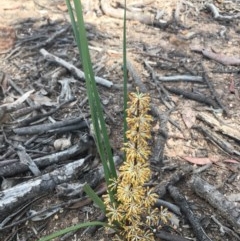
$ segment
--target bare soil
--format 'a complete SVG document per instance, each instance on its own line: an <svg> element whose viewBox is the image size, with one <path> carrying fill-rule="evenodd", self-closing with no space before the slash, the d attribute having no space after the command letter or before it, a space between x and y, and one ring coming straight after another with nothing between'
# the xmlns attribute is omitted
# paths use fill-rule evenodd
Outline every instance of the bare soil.
<svg viewBox="0 0 240 241"><path fill-rule="evenodd" d="M204 56L203 49L215 54L222 60L222 55L240 59L240 17L220 20L215 18L206 4L214 4L223 16L240 15L240 1L196 1L192 0L186 1L136 1L132 0L128 2L129 11L142 14L158 14L164 23L169 23L165 28L146 24L136 20L127 20L127 48L128 60L134 68L129 71L129 90L134 91L139 84L136 79L136 74L145 86L152 99L152 104L160 114L154 115L153 136L153 155L151 161L153 176L151 182L156 186L184 167L189 167L196 171L200 167L206 167L197 174L212 185L229 200L236 194L240 194L240 140L219 129L201 119L201 115L206 114L209 120L218 120L220 126L229 126L238 133L240 129L240 64L224 65L215 59ZM53 41L42 45L49 38L70 24L65 2L61 0L42 0L36 1L24 0L1 0L0 13L0 41L1 105L15 101L22 96L13 86L11 80L25 93L31 90L35 91L29 98L36 104L42 104L47 111L59 105L62 88L58 80L71 78L70 93L77 99L60 109L50 117L57 121L73 118L89 112L84 81L78 80L61 66L62 74L55 79L53 75L60 65L45 60L39 51L42 47L53 54L82 69L71 27L67 29L63 34L55 37ZM122 62L122 38L123 20L104 14L98 0L83 2L86 26L93 65L96 76L102 77L113 82L113 87L109 88L99 85L99 91L110 133L111 144L115 155L121 154L123 132L122 128L123 108L122 85L123 81ZM56 213L41 221L28 220L12 227L0 231L0 240L27 240L35 241L44 236L78 223L98 219L101 213L92 203L85 205L80 201L73 204L64 206ZM224 240L229 241L240 240L240 234L218 210L194 192L190 181L193 174L193 171L175 184L188 201L190 206L211 240L216 241ZM66 196L62 198L55 189L33 202L26 203L26 208L9 221L7 225L26 218L31 210L38 211L69 200ZM0 149L2 157L11 149L10 143L23 143L32 136L27 135L18 137L10 132L4 139L4 129L11 128L12 122L18 120L13 111L0 113L0 122L2 127ZM42 135L42 142L28 155L51 153L55 151L54 140L62 138L70 138L72 145L89 130ZM177 222L164 228L172 233L193 240L197 239L185 216L176 217ZM64 238L59 238L54 240L111 240L112 236L101 227L91 235L82 230ZM216 106L211 106L207 102L192 100L182 94L172 93L171 88L201 95L214 102ZM179 80L179 75L207 77L208 84L194 81ZM33 173L27 172L11 178L31 178ZM112 1L112 7L121 10L121 1ZM175 80L166 82L160 79L164 76L175 76ZM218 144L210 137L215 133L223 145ZM17 157L15 152L1 161L7 161ZM162 198L172 203L177 203L167 194ZM231 203L240 210L239 197ZM101 164L97 156L92 161L95 167ZM214 221L214 216L222 226L229 228L228 232L223 230L219 224ZM210 132L209 137L199 127ZM39 112L32 111L26 118ZM11 177L2 177L2 189L4 180ZM50 142L45 142L44 138L51 138ZM60 163L51 168L56 168L64 163ZM95 155L91 149L87 152ZM155 240L168 240L157 238ZM41 170L45 173L49 170Z"/></svg>

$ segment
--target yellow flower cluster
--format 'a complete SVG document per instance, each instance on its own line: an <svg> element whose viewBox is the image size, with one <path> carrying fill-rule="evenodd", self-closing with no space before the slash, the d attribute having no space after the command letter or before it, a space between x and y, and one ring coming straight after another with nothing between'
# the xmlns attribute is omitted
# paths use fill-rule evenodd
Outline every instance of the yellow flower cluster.
<svg viewBox="0 0 240 241"><path fill-rule="evenodd" d="M151 149L148 142L151 138L151 127L152 117L148 114L150 99L149 95L140 93L137 90L137 93L130 93L127 112L127 118L128 130L126 133L127 141L123 148L126 154L126 160L119 170L118 180L113 180L111 187L116 193L116 203L112 203L109 198L109 194L104 196L104 201L106 205L106 215L111 225L120 228L119 239L117 240L138 241L147 241L154 240L154 235L150 230L150 226L157 226L159 221L159 212L157 209L153 209L157 196L148 187L144 187L144 184L149 181L151 173L149 166L149 158L151 153Z"/></svg>

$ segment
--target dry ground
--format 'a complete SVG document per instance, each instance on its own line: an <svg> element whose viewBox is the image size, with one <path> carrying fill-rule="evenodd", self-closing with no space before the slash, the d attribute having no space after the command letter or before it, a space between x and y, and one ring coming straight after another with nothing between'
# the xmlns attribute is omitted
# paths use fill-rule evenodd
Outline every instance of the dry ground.
<svg viewBox="0 0 240 241"><path fill-rule="evenodd" d="M127 22L127 46L128 58L134 69L129 72L129 85L133 91L137 85L134 73L138 75L151 95L153 105L160 112L160 116L155 118L153 129L153 155L152 159L153 183L157 184L166 179L184 166L193 167L205 166L206 169L197 174L214 186L226 197L240 193L239 155L240 149L239 140L233 139L211 127L211 133L217 133L222 141L230 142L235 151L231 153L218 145L196 128L200 126L207 127L207 121L200 120L199 115L204 114L238 131L240 122L240 73L239 66L225 66L190 49L200 47L214 53L240 58L240 22L238 18L228 21L215 19L205 3L214 3L219 9L221 14L235 15L240 13L240 1L176 1L137 1L132 0L128 2L130 9L144 13L163 13L162 19L169 21L172 17L173 10L177 10L177 19L163 29L131 20ZM1 0L0 13L0 48L2 87L1 104L11 102L19 98L20 94L15 90L8 80L12 80L24 92L34 89L41 97L34 95L30 98L39 103L49 102L47 109L58 105L61 85L52 79L52 73L60 66L45 60L39 52L41 43L68 24L69 20L64 1L58 0L23 1ZM113 82L115 88L98 87L109 127L112 146L115 154L119 154L122 143L122 71L122 33L123 21L103 14L97 0L84 2L85 18L90 48L95 74ZM0 240L34 240L65 227L88 220L93 220L99 216L99 210L90 204L82 207L76 205L61 209L58 213L41 222L27 221L19 225L0 232ZM200 220L210 238L215 241L226 240L231 241L240 240L240 234L221 232L220 227L212 218L213 215L223 225L234 230L231 224L214 208L192 190L190 181L191 173L176 185L189 202L195 214ZM69 28L64 34L56 37L51 44L43 46L47 51L64 59L81 69L77 49L72 36L72 32ZM86 95L84 81L73 80L70 85L72 93L77 100L56 113L51 117L57 121L89 113L88 103L84 102ZM218 103L213 107L167 91L165 87L181 89L189 93L199 93L211 99L217 95L223 108ZM191 75L201 76L206 72L214 93L206 84L182 81L164 82L154 79L154 74L158 79L162 76ZM65 201L54 192L28 206L26 211L30 209L37 210ZM80 232L61 240L112 240L101 228L90 237ZM187 220L182 216L177 218L181 223L175 225L175 233L191 240L196 240ZM52 153L54 138L69 137L69 133L54 135L53 140L38 150ZM12 116L6 115L1 120L1 125L5 128L9 122L13 121ZM79 138L79 133L73 132L71 136L72 143ZM1 155L5 154L9 147L3 143L1 149ZM69 72L64 72L59 78L72 77ZM26 217L25 211L17 218L21 219ZM164 199L174 202L167 194ZM112 5L121 8L121 4L116 3ZM239 205L239 199L233 205Z"/></svg>

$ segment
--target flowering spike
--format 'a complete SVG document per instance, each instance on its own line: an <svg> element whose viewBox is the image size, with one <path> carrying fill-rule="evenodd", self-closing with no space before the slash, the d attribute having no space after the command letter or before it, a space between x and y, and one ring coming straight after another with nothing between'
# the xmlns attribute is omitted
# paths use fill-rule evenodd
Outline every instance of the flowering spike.
<svg viewBox="0 0 240 241"><path fill-rule="evenodd" d="M119 174L117 180L113 180L111 187L116 191L116 196L117 204L111 204L106 194L104 200L106 207L107 216L110 224L120 226L121 231L116 238L120 236L122 240L133 241L154 241L154 236L149 227L153 225L158 226L159 217L158 216L159 211L153 208L157 198L157 195L149 188L143 185L150 180L151 172L149 166L149 159L151 152L148 141L151 139L151 124L153 119L151 115L148 114L150 103L150 98L148 94L139 93L138 88L136 93L130 93L129 97L126 122L127 120L128 130L126 133L127 141L122 148L126 155L126 160L119 169Z"/></svg>

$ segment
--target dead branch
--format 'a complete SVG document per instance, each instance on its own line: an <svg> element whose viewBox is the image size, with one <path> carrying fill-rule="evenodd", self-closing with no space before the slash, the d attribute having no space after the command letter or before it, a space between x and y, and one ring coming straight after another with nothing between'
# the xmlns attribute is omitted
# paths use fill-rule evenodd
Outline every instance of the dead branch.
<svg viewBox="0 0 240 241"><path fill-rule="evenodd" d="M47 132L68 126L72 125L77 124L79 125L79 129L84 128L85 128L88 126L85 120L84 121L85 116L83 117L79 117L74 119L59 121L60 122L42 124L29 126L25 127L15 128L13 130L14 133L20 135L30 135L39 134Z"/></svg>
<svg viewBox="0 0 240 241"><path fill-rule="evenodd" d="M186 217L190 223L196 237L198 241L211 241L211 240L207 235L204 230L199 221L195 216L185 197L183 196L177 188L171 185L169 185L168 188L168 190L171 196L180 207L180 208L182 212Z"/></svg>
<svg viewBox="0 0 240 241"><path fill-rule="evenodd" d="M201 103L203 103L213 107L214 108L218 108L218 106L215 102L215 101L210 98L207 97L201 94L189 92L187 92L181 89L177 88L170 88L165 86L165 87L168 91L178 95L184 96L182 97L197 101Z"/></svg>
<svg viewBox="0 0 240 241"><path fill-rule="evenodd" d="M44 58L48 61L54 62L66 68L67 69L77 78L81 80L85 79L85 75L81 70L77 68L73 65L62 59L54 55L49 53L49 52L44 49L40 49L40 53L44 56ZM95 76L95 79L96 83L100 84L106 87L110 88L113 84L111 81L107 80L97 76Z"/></svg>
<svg viewBox="0 0 240 241"><path fill-rule="evenodd" d="M92 144L91 140L82 138L81 138L78 144L76 144L65 150L38 158L37 158L33 160L38 167L44 167L57 163L61 161L68 160L73 157L85 152L91 148ZM0 176L4 177L13 176L17 174L22 173L28 170L28 166L18 161L14 162L9 163L11 164L6 163L4 166L1 166L0 171Z"/></svg>
<svg viewBox="0 0 240 241"><path fill-rule="evenodd" d="M221 215L228 220L230 224L234 227L235 231L240 234L240 218L239 205L236 205L232 202L228 201L224 195L222 194L213 186L199 177L194 175L192 178L191 183L192 188L195 192L199 196L204 199L220 212Z"/></svg>
<svg viewBox="0 0 240 241"><path fill-rule="evenodd" d="M48 173L28 181L22 183L6 190L0 192L0 222L7 216L14 210L23 204L27 201L38 196L51 191L59 184L66 182L75 178L80 174L83 169L85 162L88 158L84 158L79 160L72 163L67 164L62 167L57 169L50 173Z"/></svg>

